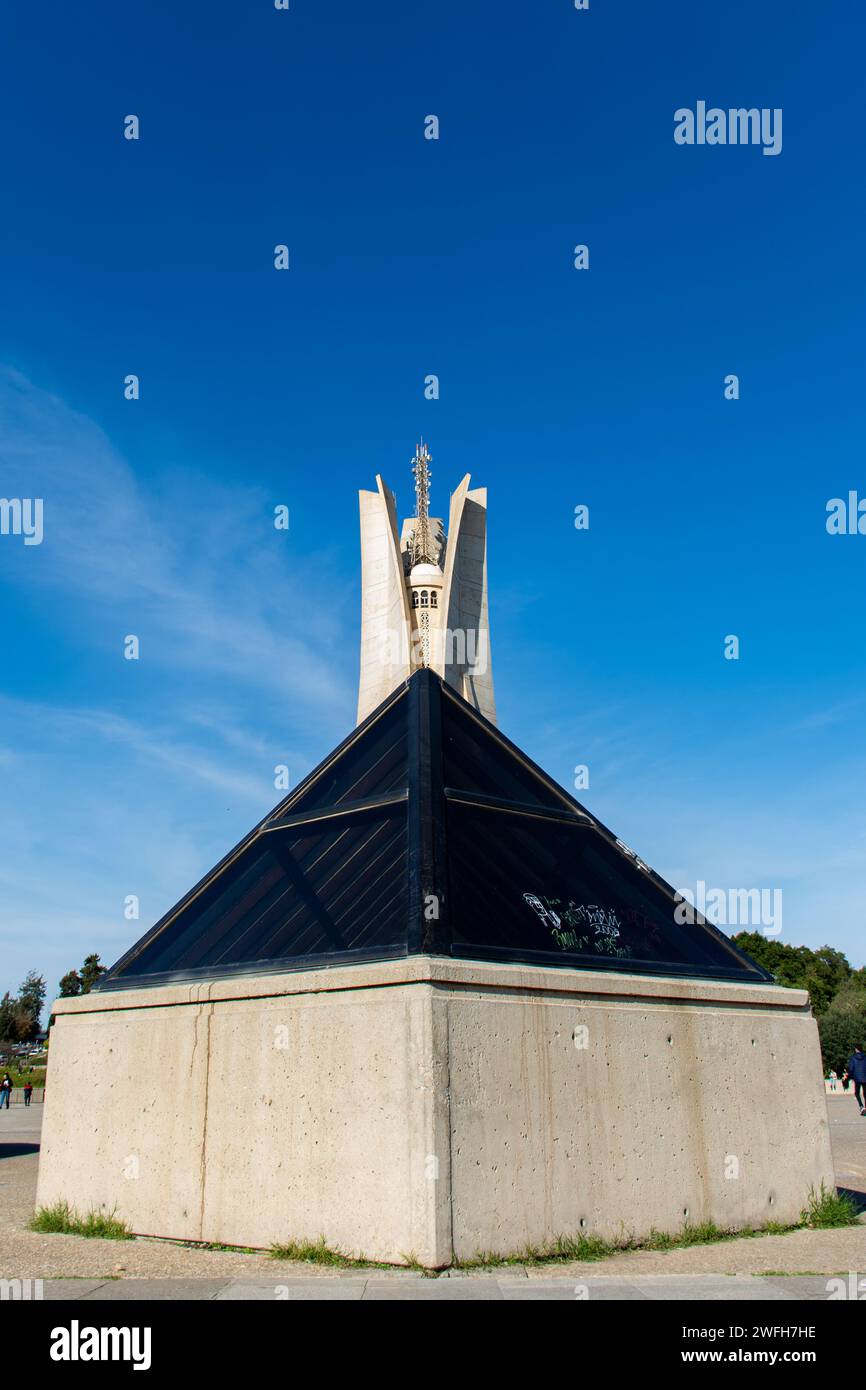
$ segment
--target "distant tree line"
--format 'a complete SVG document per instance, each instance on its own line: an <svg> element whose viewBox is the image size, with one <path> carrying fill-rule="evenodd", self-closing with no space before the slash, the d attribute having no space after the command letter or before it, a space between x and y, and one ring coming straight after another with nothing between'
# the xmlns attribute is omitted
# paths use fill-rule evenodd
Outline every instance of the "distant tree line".
<svg viewBox="0 0 866 1390"><path fill-rule="evenodd" d="M33 1041L39 1033L41 1016L45 1003L47 988L45 979L34 971L29 971L14 997L7 991L0 1001L0 1050L17 1044ZM86 957L80 970L72 970L66 973L59 983L59 996L66 997L87 994L106 969L100 962L99 954L94 953Z"/></svg>
<svg viewBox="0 0 866 1390"><path fill-rule="evenodd" d="M832 1068L841 1076L855 1044L866 1045L866 968L853 969L844 954L826 945L814 951L804 946L792 946L767 937L758 932L742 932L734 936L733 941L756 962L770 972L780 985L807 990L818 1024L825 1076Z"/></svg>
<svg viewBox="0 0 866 1390"><path fill-rule="evenodd" d="M34 1040L39 1032L40 1019L45 1000L47 986L45 979L30 970L19 988L17 996L13 997L7 990L0 1002L0 1048Z"/></svg>

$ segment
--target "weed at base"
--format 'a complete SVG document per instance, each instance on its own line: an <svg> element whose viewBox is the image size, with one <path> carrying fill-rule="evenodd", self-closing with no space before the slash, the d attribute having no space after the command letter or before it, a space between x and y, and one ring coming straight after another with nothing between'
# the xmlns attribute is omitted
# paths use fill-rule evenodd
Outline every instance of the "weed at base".
<svg viewBox="0 0 866 1390"><path fill-rule="evenodd" d="M559 1237L551 1244L542 1248L528 1247L511 1255L479 1250L471 1259L455 1260L453 1267L463 1269L494 1268L517 1264L532 1265L567 1260L571 1261L594 1262L614 1255L640 1251L666 1252L698 1245L714 1244L769 1235L782 1235L805 1229L823 1229L860 1224L856 1202L846 1194L822 1186L817 1192L810 1187L808 1201L799 1222L787 1225L773 1220L762 1226L723 1230L712 1222L686 1223L676 1235L651 1228L643 1238L628 1237L614 1242L591 1236Z"/></svg>
<svg viewBox="0 0 866 1390"><path fill-rule="evenodd" d="M384 1269L392 1271L401 1267L393 1264L366 1259L361 1256L348 1256L343 1252L328 1246L323 1235L315 1241L301 1239L272 1245L268 1251L269 1256L276 1259L350 1269ZM411 1267L419 1270L424 1269L414 1256Z"/></svg>
<svg viewBox="0 0 866 1390"><path fill-rule="evenodd" d="M801 1225L811 1229L829 1229L859 1224L859 1217L856 1203L849 1195L826 1187L823 1180L818 1190L810 1186L807 1203L801 1214Z"/></svg>
<svg viewBox="0 0 866 1390"><path fill-rule="evenodd" d="M351 1262L342 1253L327 1246L323 1235L318 1241L301 1240L272 1245L269 1252L273 1258L330 1266L344 1266Z"/></svg>
<svg viewBox="0 0 866 1390"><path fill-rule="evenodd" d="M114 1211L107 1213L91 1209L84 1217L70 1207L67 1201L61 1200L52 1206L39 1208L27 1228L37 1233L53 1233L74 1234L86 1237L119 1240L134 1240L134 1234L125 1221L115 1216Z"/></svg>

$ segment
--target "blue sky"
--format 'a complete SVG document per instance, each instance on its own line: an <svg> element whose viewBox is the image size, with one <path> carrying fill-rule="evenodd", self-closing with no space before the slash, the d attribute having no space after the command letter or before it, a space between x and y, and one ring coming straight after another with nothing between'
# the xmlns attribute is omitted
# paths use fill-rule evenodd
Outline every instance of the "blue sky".
<svg viewBox="0 0 866 1390"><path fill-rule="evenodd" d="M15 988L31 966L55 982L92 949L111 962L274 803L273 765L286 762L295 784L354 724L359 626L357 493L381 471L409 512L414 442L430 440L436 514L465 471L489 490L492 649L501 727L565 785L585 762L591 783L580 799L675 884L783 890L783 940L837 946L863 964L866 840L865 536L827 536L826 501L865 487L864 387L862 12L836 3L639 4L442 0L435 6L295 0L281 13L268 2L127 5L5 7L0 54L0 496L44 498L43 545L0 535L0 989ZM783 108L783 151L674 144L674 110L697 104ZM273 270L275 244L290 246L291 271ZM574 244L590 245L590 271L573 269ZM123 660L125 634L141 637L141 660ZM273 531L276 504L290 507L289 534ZM590 530L574 530L575 504L590 505ZM141 400L123 399L129 372L141 376ZM122 139L127 114L140 116L141 139ZM741 638L740 661L722 658L728 633ZM739 374L740 400L723 399L726 374ZM426 374L440 376L440 400L424 400ZM140 921L123 919L127 895L140 897ZM440 117L440 140L422 138L429 113Z"/></svg>

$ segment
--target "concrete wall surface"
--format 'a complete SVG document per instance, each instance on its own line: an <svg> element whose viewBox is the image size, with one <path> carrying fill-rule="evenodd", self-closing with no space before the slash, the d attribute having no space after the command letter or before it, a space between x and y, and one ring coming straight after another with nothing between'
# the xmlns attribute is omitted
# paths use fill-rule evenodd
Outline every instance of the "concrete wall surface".
<svg viewBox="0 0 866 1390"><path fill-rule="evenodd" d="M49 1062L37 1203L113 1209L139 1233L252 1246L319 1237L350 1254L398 1262L413 1256L432 1266L485 1251L509 1252L582 1232L612 1237L678 1230L686 1220L730 1227L796 1220L811 1186L834 1183L817 1033L805 992L774 987L492 964L414 956L403 960L104 993L56 1001Z"/></svg>

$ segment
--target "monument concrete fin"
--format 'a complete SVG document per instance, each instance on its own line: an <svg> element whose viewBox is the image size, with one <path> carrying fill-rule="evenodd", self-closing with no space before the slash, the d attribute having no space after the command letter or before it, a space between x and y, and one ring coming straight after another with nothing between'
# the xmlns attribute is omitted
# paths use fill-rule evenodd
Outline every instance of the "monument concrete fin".
<svg viewBox="0 0 866 1390"><path fill-rule="evenodd" d="M358 710L359 725L411 672L410 610L401 557L394 496L377 474L377 492L361 491L359 497L361 549L361 647Z"/></svg>
<svg viewBox="0 0 866 1390"><path fill-rule="evenodd" d="M398 530L394 497L377 475L377 492L360 491L362 575L361 596L362 617L358 720L359 724L397 684L418 669L433 669L490 721L496 723L490 644L486 543L487 489L470 489L470 475L465 475L451 499L447 537L440 519L430 515L431 454L423 442L417 446L412 465L415 487L415 515L405 519Z"/></svg>

